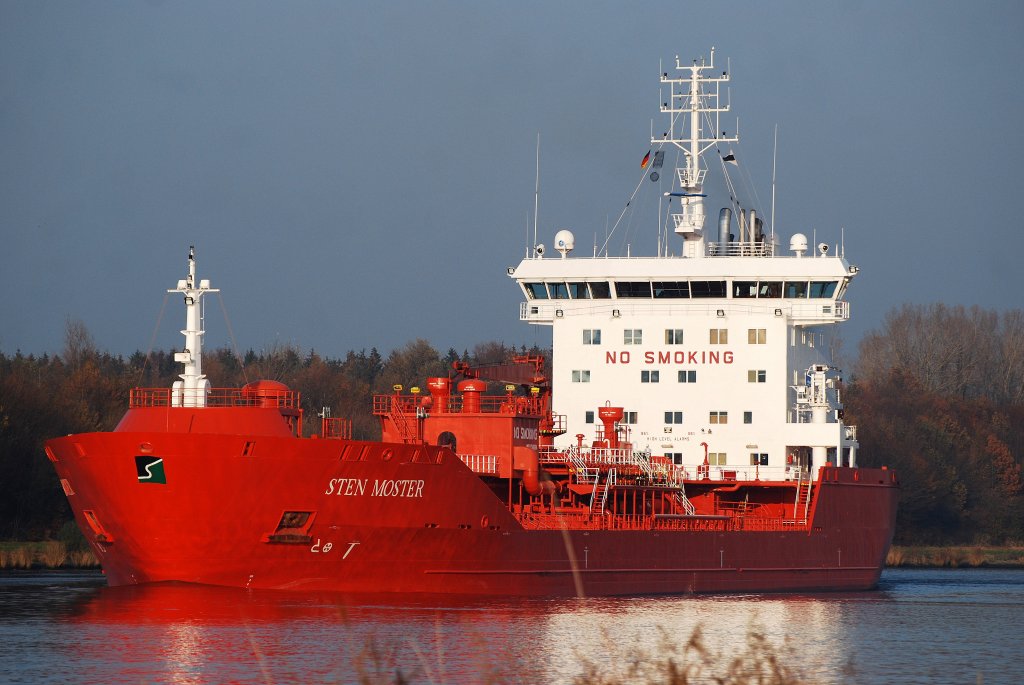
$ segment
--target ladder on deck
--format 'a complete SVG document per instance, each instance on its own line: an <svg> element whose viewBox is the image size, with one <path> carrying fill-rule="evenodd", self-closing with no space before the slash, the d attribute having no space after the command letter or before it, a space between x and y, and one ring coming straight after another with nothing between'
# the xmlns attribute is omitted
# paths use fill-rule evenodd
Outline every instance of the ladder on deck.
<svg viewBox="0 0 1024 685"><path fill-rule="evenodd" d="M811 475L809 472L805 474L800 472L797 483L796 495L794 505L794 519L800 523L806 523L809 510L809 506L811 497Z"/></svg>
<svg viewBox="0 0 1024 685"><path fill-rule="evenodd" d="M577 483L588 484L593 484L596 490L599 478L599 469L587 466L585 461L581 457L575 447L570 447L566 453L567 459L572 466L576 474Z"/></svg>
<svg viewBox="0 0 1024 685"><path fill-rule="evenodd" d="M683 511L686 516L693 516L695 513L695 508L691 501L688 499L682 486L680 484L680 488L674 492L673 497L676 503Z"/></svg>
<svg viewBox="0 0 1024 685"><path fill-rule="evenodd" d="M400 404L396 399L392 399L389 404L389 416L401 435L403 442L409 443L415 441L415 433L406 416L403 412Z"/></svg>
<svg viewBox="0 0 1024 685"><path fill-rule="evenodd" d="M597 489L597 483L595 480L595 493L591 501L591 513L597 508L600 513L604 513L610 487L614 485L616 481L616 472L615 468L611 468L605 481L604 486L598 494Z"/></svg>

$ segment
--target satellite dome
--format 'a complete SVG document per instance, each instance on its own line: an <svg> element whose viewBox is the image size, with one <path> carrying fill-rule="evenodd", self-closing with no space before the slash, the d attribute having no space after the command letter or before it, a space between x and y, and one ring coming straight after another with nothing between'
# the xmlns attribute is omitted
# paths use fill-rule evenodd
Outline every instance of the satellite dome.
<svg viewBox="0 0 1024 685"><path fill-rule="evenodd" d="M789 249L794 252L799 256L802 256L804 252L806 252L808 248L808 241L806 235L801 233L797 233L792 236Z"/></svg>
<svg viewBox="0 0 1024 685"><path fill-rule="evenodd" d="M564 257L574 249L574 236L570 230L563 229L556 232L554 239L555 248Z"/></svg>

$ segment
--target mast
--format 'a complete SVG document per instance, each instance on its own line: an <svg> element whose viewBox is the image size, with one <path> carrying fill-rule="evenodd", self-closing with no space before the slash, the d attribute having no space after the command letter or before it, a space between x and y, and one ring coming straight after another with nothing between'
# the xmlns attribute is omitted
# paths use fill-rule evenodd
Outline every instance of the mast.
<svg viewBox="0 0 1024 685"><path fill-rule="evenodd" d="M731 79L725 70L718 77L705 73L714 69L714 49L712 48L710 61L696 60L685 66L676 55L676 70L681 75L672 77L668 72L661 73L661 82L669 85L669 98L662 101L661 112L669 114L669 129L659 138L652 138L652 144L661 145L671 143L683 151L685 159L685 167L677 167L676 174L680 191L667 194L679 198L681 212L672 215L675 225L675 232L684 238L684 257L703 257L705 253L703 228L705 217L703 185L707 172L701 165L701 156L709 149L721 143L738 141L738 134L728 138L719 126L720 114L730 111L730 104L721 102L720 86Z"/></svg>
<svg viewBox="0 0 1024 685"><path fill-rule="evenodd" d="M174 357L175 361L184 365L183 373L178 377L182 380L175 381L172 387L172 406L187 407L205 407L210 387L210 383L202 372L202 352L203 320L200 300L205 293L220 291L210 287L210 281L205 279L197 282L194 246L190 246L188 258L188 275L186 279L179 280L175 289L168 289L169 293L183 293L186 310L186 328L180 331L185 337L185 345L182 352L175 353Z"/></svg>

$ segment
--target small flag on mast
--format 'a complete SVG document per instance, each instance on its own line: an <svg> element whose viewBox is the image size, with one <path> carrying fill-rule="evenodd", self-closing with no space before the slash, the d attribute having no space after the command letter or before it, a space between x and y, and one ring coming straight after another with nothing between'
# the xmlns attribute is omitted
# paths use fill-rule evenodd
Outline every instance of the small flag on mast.
<svg viewBox="0 0 1024 685"><path fill-rule="evenodd" d="M734 154L730 149L728 154L723 157L723 161L738 166L738 163Z"/></svg>
<svg viewBox="0 0 1024 685"><path fill-rule="evenodd" d="M651 151L649 150L647 154L644 157L641 163L641 169L645 169L648 164L650 160L651 155Z"/></svg>

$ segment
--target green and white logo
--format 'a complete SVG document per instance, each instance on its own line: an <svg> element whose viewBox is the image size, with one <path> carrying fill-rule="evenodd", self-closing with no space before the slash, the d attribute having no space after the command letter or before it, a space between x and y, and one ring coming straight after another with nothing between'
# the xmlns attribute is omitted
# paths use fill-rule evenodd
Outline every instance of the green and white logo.
<svg viewBox="0 0 1024 685"><path fill-rule="evenodd" d="M138 480L141 483L151 483L166 484L166 477L164 467L163 459L158 457L142 456L135 457Z"/></svg>

